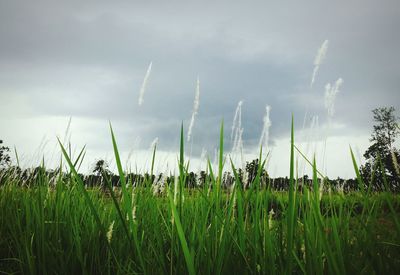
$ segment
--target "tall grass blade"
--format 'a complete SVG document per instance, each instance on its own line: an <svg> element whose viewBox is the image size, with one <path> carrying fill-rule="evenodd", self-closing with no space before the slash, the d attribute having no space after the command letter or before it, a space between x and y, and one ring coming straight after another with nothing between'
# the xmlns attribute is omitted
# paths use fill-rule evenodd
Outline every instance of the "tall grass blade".
<svg viewBox="0 0 400 275"><path fill-rule="evenodd" d="M115 156L115 159L119 175L122 188L125 188L126 184L124 172L123 171L121 162L118 150L117 145L111 123L109 125L111 134L113 147Z"/></svg>
<svg viewBox="0 0 400 275"><path fill-rule="evenodd" d="M168 196L172 213L172 218L176 227L176 228L181 245L183 251L189 274L193 275L196 274L195 271L193 258L189 250L185 236L180 219L179 215L174 203L173 196L168 188Z"/></svg>
<svg viewBox="0 0 400 275"><path fill-rule="evenodd" d="M115 158L119 175L121 187L123 195L123 204L125 212L129 217L129 221L132 229L133 229L133 235L136 251L143 271L146 275L146 270L142 253L139 242L137 234L137 227L135 223L132 211L133 207L131 197L128 191L127 191L125 175L122 166L117 145L117 144L111 123L110 124L110 129Z"/></svg>
<svg viewBox="0 0 400 275"><path fill-rule="evenodd" d="M354 154L351 147L349 146L351 156L353 165L357 180L359 188L363 195L365 193L364 190L364 186L365 186L361 176L359 170Z"/></svg>
<svg viewBox="0 0 400 275"><path fill-rule="evenodd" d="M293 266L293 244L294 240L295 222L296 217L295 214L296 207L295 196L295 190L294 167L295 166L294 159L294 119L292 114L291 130L290 163L290 168L289 191L289 199L287 211L287 269L287 274L291 274Z"/></svg>
<svg viewBox="0 0 400 275"><path fill-rule="evenodd" d="M84 196L85 200L89 207L101 232L104 237L106 232L99 216L89 196L87 191L84 186L84 184L82 180L78 174L70 158L69 157L67 152L59 139L58 140L58 141L62 151L62 153L67 162L76 181L80 190Z"/></svg>

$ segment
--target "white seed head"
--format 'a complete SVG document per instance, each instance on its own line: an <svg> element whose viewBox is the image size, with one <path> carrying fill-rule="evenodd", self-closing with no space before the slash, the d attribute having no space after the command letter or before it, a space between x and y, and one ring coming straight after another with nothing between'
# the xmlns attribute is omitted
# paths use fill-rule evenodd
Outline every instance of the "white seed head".
<svg viewBox="0 0 400 275"><path fill-rule="evenodd" d="M179 183L178 178L176 175L174 178L174 204L177 205L177 199L178 191L178 187Z"/></svg>
<svg viewBox="0 0 400 275"><path fill-rule="evenodd" d="M199 106L200 100L200 81L198 77L197 79L197 83L196 88L195 97L193 105L192 115L188 131L187 141L189 142L191 138L192 133L192 129L194 125L195 118L198 113Z"/></svg>
<svg viewBox="0 0 400 275"><path fill-rule="evenodd" d="M108 243L111 243L113 231L114 223L114 221L112 221L110 225L107 233L106 234L107 239Z"/></svg>
<svg viewBox="0 0 400 275"><path fill-rule="evenodd" d="M320 66L325 58L328 48L328 40L325 40L321 46L318 50L317 54L314 60L314 66L310 87L312 87L315 81L316 76Z"/></svg>
<svg viewBox="0 0 400 275"><path fill-rule="evenodd" d="M145 76L141 87L139 97L138 104L141 105L143 104L144 99L144 95L147 85L148 80L150 76L152 66L152 62L150 62L150 63Z"/></svg>
<svg viewBox="0 0 400 275"><path fill-rule="evenodd" d="M331 86L330 82L326 84L325 89L325 107L327 111L329 119L330 118L332 118L335 112L335 102L336 96L339 92L339 89L343 83L343 79L341 78L339 78L335 83L335 85Z"/></svg>
<svg viewBox="0 0 400 275"><path fill-rule="evenodd" d="M272 207L271 210L269 212L269 217L268 221L269 229L272 229L273 225L273 216L275 213Z"/></svg>
<svg viewBox="0 0 400 275"><path fill-rule="evenodd" d="M392 161L396 172L399 177L400 175L400 169L399 164L397 160L397 158L393 149L392 148L391 153Z"/></svg>

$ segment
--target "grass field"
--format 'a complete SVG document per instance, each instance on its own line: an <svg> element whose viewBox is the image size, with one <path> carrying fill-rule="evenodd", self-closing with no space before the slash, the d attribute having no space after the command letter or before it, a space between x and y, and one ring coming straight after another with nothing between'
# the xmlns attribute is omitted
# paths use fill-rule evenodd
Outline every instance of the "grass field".
<svg viewBox="0 0 400 275"><path fill-rule="evenodd" d="M73 161L60 143L61 148L69 169L63 176L51 179L45 174L38 174L32 187L21 187L18 178L8 177L0 187L0 272L5 273L44 274L248 274L290 274L294 273L315 274L396 274L400 269L400 196L387 192L371 193L357 173L360 191L346 194L334 191L324 194L320 193L317 169L314 160L313 167L313 187L297 191L296 185L294 153L294 133L292 124L289 171L290 175L290 187L288 192L277 192L260 186L260 175L266 161L260 161L258 173L249 189L245 190L238 176L232 189L221 189L221 181L224 169L230 165L234 174L238 173L224 153L223 124L221 130L218 170L214 171L209 163L210 180L205 187L197 189L185 189L184 185L188 172L188 164L184 158L183 130L181 130L181 143L179 163L179 174L175 178L175 182L167 185L161 194L154 195L152 184L134 188L123 171L114 134L111 129L113 147L122 188L116 190L106 181L107 192L94 188L85 187L75 168L83 154Z"/></svg>

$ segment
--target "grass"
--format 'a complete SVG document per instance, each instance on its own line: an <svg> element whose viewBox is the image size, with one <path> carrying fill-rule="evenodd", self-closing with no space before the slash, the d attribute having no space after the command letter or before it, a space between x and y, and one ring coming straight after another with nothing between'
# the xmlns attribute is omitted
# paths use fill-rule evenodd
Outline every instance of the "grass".
<svg viewBox="0 0 400 275"><path fill-rule="evenodd" d="M313 169L313 188L305 187L302 192L298 192L294 158L295 147L294 126L292 121L289 170L290 174L289 192L277 192L261 186L261 175L265 162L260 151L260 163L256 176L249 189L245 190L235 166L224 154L224 125L221 123L218 169L215 173L209 160L209 182L204 187L193 190L184 188L190 164L184 160L184 140L182 126L178 174L162 195L154 195L151 181L136 189L123 172L115 135L110 124L110 132L121 185L121 192L115 192L108 178L104 174L107 194L98 188L86 188L76 169L84 156L84 148L75 161L60 142L64 158L70 170L54 179L43 173L39 174L31 188L21 187L19 179L8 175L0 189L0 273L47 274L223 274L339 274L352 273L375 274L395 274L400 268L400 231L398 217L400 210L400 196L386 192L374 193L364 189L348 194L334 193L320 194L320 182L315 161L308 160ZM230 190L225 190L220 186L224 169L227 165L231 166L236 181ZM152 167L156 157L156 148L153 149ZM359 184L365 186L360 176L356 174ZM351 151L356 173L358 166Z"/></svg>

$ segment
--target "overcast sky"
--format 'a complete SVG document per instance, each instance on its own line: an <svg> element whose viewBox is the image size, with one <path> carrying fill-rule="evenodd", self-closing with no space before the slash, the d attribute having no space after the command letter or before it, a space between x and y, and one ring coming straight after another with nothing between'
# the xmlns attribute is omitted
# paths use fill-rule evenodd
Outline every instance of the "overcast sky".
<svg viewBox="0 0 400 275"><path fill-rule="evenodd" d="M400 6L397 1L307 1L307 3L266 1L12 1L0 0L0 138L10 147L15 146L25 166L37 166L43 155L49 166L59 163L59 149L56 145L56 135L63 139L71 117L70 134L72 147L75 151L87 144L87 154L83 171L88 171L96 158L106 158L112 164L112 148L108 122L112 123L124 161L143 170L147 170L150 144L158 136L158 170L166 170L168 161L176 162L181 121L187 131L192 113L197 77L200 81L200 102L192 133L192 146L188 145L187 153L195 162L206 149L212 162L218 143L220 122L224 119L226 131L226 151L231 150L230 132L236 107L239 101L243 99L242 118L244 155L248 159L256 158L266 105L271 105L268 150L272 151L268 168L271 176L286 176L289 170L289 143L291 114L295 117L296 143L310 155L315 151L319 164L330 177L354 177L348 147L352 145L360 162L373 127L371 109L383 106L394 106L399 114L400 104L400 34ZM335 111L330 120L324 104L325 86L329 82L332 86L339 77L344 81L335 99ZM326 57L320 66L312 89L310 84L316 54L324 40L329 40ZM138 105L139 92L150 62L153 66L146 86L143 105ZM312 116L318 116L319 126L309 130ZM308 120L303 129L303 122L306 112ZM193 164L193 170L200 169L200 164Z"/></svg>

